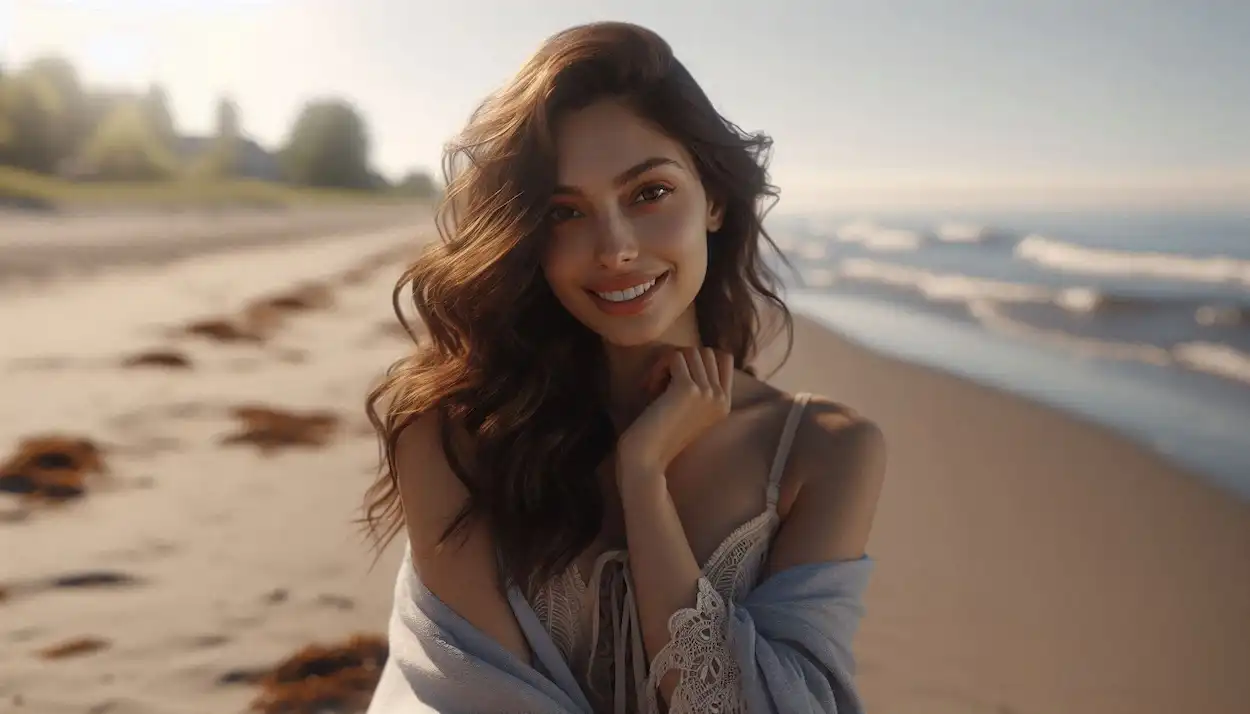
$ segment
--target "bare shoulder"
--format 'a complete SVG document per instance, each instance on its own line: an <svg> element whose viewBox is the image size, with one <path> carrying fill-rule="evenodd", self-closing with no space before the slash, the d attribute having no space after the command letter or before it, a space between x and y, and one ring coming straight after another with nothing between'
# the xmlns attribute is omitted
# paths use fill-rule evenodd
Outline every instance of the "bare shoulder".
<svg viewBox="0 0 1250 714"><path fill-rule="evenodd" d="M803 412L788 460L778 509L783 522L770 559L770 571L809 562L852 559L863 555L874 518L880 493L884 482L886 449L883 432L874 422L847 406L812 394Z"/></svg>
<svg viewBox="0 0 1250 714"><path fill-rule="evenodd" d="M882 475L885 451L885 437L878 425L852 408L818 395L811 395L804 410L791 452L791 477L800 485L810 484L823 479L878 478Z"/></svg>
<svg viewBox="0 0 1250 714"><path fill-rule="evenodd" d="M526 662L529 657L528 646L507 602L497 563L495 541L487 524L479 519L471 519L450 539L442 537L467 503L468 490L453 470L445 452L442 420L436 413L419 417L403 429L397 441L396 472L414 567L426 587L442 601L480 630Z"/></svg>
<svg viewBox="0 0 1250 714"><path fill-rule="evenodd" d="M441 539L441 535L463 506L468 494L467 490L455 475L444 451L441 420L437 414L424 414L415 419L401 431L396 444L396 473L407 530L415 558L431 553Z"/></svg>

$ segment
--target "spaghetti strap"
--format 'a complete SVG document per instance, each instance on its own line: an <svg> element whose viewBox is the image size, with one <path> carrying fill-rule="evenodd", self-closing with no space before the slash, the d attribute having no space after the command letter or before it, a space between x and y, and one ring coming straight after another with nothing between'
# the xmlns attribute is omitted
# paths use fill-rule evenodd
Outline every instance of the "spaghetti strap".
<svg viewBox="0 0 1250 714"><path fill-rule="evenodd" d="M795 394L793 403L786 420L776 451L769 475L766 495L768 510L774 511L779 499L780 481L784 472L790 450L800 422L800 418L811 395L806 392Z"/></svg>

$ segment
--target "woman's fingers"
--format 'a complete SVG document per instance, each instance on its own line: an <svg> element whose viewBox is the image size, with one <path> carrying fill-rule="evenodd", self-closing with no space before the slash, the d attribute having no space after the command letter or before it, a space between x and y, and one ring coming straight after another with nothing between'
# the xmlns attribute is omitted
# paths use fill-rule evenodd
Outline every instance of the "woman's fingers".
<svg viewBox="0 0 1250 714"><path fill-rule="evenodd" d="M711 389L711 385L699 348L682 348L682 354L694 384L702 391L707 391Z"/></svg>
<svg viewBox="0 0 1250 714"><path fill-rule="evenodd" d="M716 354L716 351L709 347L704 347L699 350L699 355L702 361L706 376L707 374L709 388L716 393L721 393L721 387L720 372Z"/></svg>
<svg viewBox="0 0 1250 714"><path fill-rule="evenodd" d="M731 396L734 376L734 358L732 354L728 352L718 352L716 355L718 375L720 382L720 386L726 396Z"/></svg>
<svg viewBox="0 0 1250 714"><path fill-rule="evenodd" d="M683 350L674 350L668 359L668 371L671 378L671 383L684 384L697 384L694 379Z"/></svg>
<svg viewBox="0 0 1250 714"><path fill-rule="evenodd" d="M657 357L652 364L644 382L644 387L651 398L655 398L665 390L671 378L672 353L668 353Z"/></svg>

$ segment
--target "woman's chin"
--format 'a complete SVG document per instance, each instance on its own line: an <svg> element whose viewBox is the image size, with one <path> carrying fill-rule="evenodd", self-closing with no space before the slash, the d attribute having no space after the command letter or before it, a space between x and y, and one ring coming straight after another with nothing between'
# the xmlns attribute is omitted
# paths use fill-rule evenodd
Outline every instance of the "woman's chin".
<svg viewBox="0 0 1250 714"><path fill-rule="evenodd" d="M602 323L590 326L606 344L616 347L625 348L641 347L663 341L669 324L655 319L642 319L634 318L629 320L611 321L607 324Z"/></svg>
<svg viewBox="0 0 1250 714"><path fill-rule="evenodd" d="M668 310L658 309L647 314L632 316L627 318L611 317L605 320L599 319L588 325L608 345L623 348L633 348L659 344L684 344L687 330L697 335L696 323L692 316L687 327L685 314L670 315Z"/></svg>

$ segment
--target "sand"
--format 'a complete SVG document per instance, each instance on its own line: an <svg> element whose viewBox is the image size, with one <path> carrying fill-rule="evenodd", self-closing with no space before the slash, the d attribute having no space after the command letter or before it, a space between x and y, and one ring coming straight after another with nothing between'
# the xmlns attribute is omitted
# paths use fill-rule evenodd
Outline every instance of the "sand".
<svg viewBox="0 0 1250 714"><path fill-rule="evenodd" d="M397 253L387 259L393 268L366 275L350 273L380 252L415 252L416 230L408 228L213 255L156 269L132 267L85 279L65 280L0 300L0 353L0 450L5 456L22 437L49 432L88 436L103 443L109 474L90 478L86 496L61 508L28 508L15 496L0 493L0 586L10 593L0 604L0 711L148 713L242 712L257 693L253 685L217 683L231 671L268 666L305 645L383 629L390 602L396 559L392 552L371 571L372 558L351 520L376 463L376 446L362 410L365 389L406 346L390 331L389 290L405 257ZM179 333L181 326L200 318L237 315L249 302L310 283L328 282L334 304L294 313L264 342L225 344ZM257 446L219 444L241 427L231 409L251 404L336 415L340 421L326 446L280 449L265 457ZM57 577L100 571L124 575L129 581L98 588L50 588L45 584ZM158 348L175 351L190 361L190 368L122 367L127 358ZM105 641L108 647L49 662L37 653L84 636Z"/></svg>
<svg viewBox="0 0 1250 714"><path fill-rule="evenodd" d="M860 684L872 711L899 714L1098 714L1188 712L1232 714L1250 711L1250 516L1250 508L1110 432L1014 396L870 353L800 318L792 358L774 380L783 388L816 390L855 407L881 424L889 445L888 475L869 549L879 565L867 596L868 611L859 640Z"/></svg>
<svg viewBox="0 0 1250 714"><path fill-rule="evenodd" d="M0 711L173 714L243 712L258 692L248 673L271 666L303 646L385 631L398 552L392 547L371 570L372 557L352 520L376 462L376 445L361 411L365 389L408 345L391 331L390 286L419 239L411 227L221 252L158 267L132 265L5 295L0 302L0 459L24 438L52 431L97 440L108 474L87 474L85 495L58 507L37 506L0 492ZM795 354L776 380L783 388L816 390L853 405L882 424L891 446L890 472L870 550L879 563L858 648L861 686L872 711L899 714L1104 714L1190 711L1217 714L1245 712L1250 686L1250 510L1105 431L1012 397L866 352L807 321L800 321ZM209 318L255 330L230 344L185 332L186 325ZM292 412L285 422L248 405ZM282 446L291 436L306 438L306 445Z"/></svg>
<svg viewBox="0 0 1250 714"><path fill-rule="evenodd" d="M331 204L324 206L254 209L226 209L76 211L46 213L0 210L0 281L43 279L59 275L93 273L104 267L123 265L151 265L215 251L244 248L313 238L344 230L364 230L423 220L430 210L424 205Z"/></svg>

